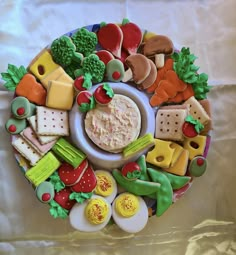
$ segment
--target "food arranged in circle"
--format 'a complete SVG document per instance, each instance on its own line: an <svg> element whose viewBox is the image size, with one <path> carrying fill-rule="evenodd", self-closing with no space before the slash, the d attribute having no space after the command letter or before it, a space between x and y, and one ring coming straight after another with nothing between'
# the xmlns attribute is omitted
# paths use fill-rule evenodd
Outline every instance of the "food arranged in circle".
<svg viewBox="0 0 236 255"><path fill-rule="evenodd" d="M129 233L137 233L145 227L150 216L155 215L159 217L189 189L194 179L203 175L207 168L207 156L210 144L212 126L210 101L206 98L209 91L207 74L199 72L199 68L194 63L196 56L184 47L179 51L175 50L174 45L170 38L143 30L135 24L124 18L121 24L109 23L104 22L75 30L56 39L36 56L27 68L10 64L6 72L1 74L7 89L16 93L11 104L11 115L5 126L12 137L11 141L17 161L24 175L32 185L38 200L48 206L50 214L55 218L69 218L72 227L80 231L89 232L99 231L113 221L123 230Z"/></svg>

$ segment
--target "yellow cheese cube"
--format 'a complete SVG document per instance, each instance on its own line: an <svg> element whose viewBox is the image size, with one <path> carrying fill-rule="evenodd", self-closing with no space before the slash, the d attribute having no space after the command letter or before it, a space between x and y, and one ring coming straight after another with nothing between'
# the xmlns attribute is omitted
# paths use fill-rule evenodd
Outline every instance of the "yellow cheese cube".
<svg viewBox="0 0 236 255"><path fill-rule="evenodd" d="M176 175L183 176L186 174L188 163L189 156L189 152L190 151L182 149L184 150L182 152L175 164L169 168L168 168L163 169L168 172Z"/></svg>
<svg viewBox="0 0 236 255"><path fill-rule="evenodd" d="M29 70L41 81L44 78L50 73L52 72L60 66L54 62L51 55L48 51L47 49L44 49L31 63L29 66Z"/></svg>
<svg viewBox="0 0 236 255"><path fill-rule="evenodd" d="M166 141L165 141L158 139L154 139L155 146L153 150L148 152L146 157L146 161L152 164L162 168L167 168L170 166L175 149L170 146L174 143Z"/></svg>
<svg viewBox="0 0 236 255"><path fill-rule="evenodd" d="M191 138L185 138L184 142L184 146L183 147L189 151L189 159L191 160L196 156L200 155L202 156L204 152L206 143L206 136L204 136L198 135L198 136Z"/></svg>
<svg viewBox="0 0 236 255"><path fill-rule="evenodd" d="M63 83L58 81L50 81L48 87L46 103L46 106L52 108L63 110L70 110L73 104L74 94L74 89L72 84Z"/></svg>

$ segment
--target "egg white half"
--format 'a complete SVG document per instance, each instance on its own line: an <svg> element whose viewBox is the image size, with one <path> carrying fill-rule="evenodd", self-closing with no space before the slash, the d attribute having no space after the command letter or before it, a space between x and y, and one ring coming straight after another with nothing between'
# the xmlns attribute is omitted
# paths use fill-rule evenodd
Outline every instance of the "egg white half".
<svg viewBox="0 0 236 255"><path fill-rule="evenodd" d="M123 230L129 233L136 233L140 231L146 226L148 219L148 208L146 204L143 199L139 196L137 196L139 203L140 208L136 214L130 217L124 217L122 216L116 211L115 206L116 199L123 194L120 194L114 201L112 205L112 216L116 224Z"/></svg>
<svg viewBox="0 0 236 255"><path fill-rule="evenodd" d="M108 214L106 220L100 224L91 224L86 217L85 213L85 209L90 199L85 201L85 202L81 204L77 203L74 205L69 214L69 218L71 226L76 229L83 232L95 232L100 230L105 227L108 223L111 217L112 211L111 206L107 201L107 200L100 196L94 195L91 198L91 199L96 198L102 199L107 205L108 207Z"/></svg>

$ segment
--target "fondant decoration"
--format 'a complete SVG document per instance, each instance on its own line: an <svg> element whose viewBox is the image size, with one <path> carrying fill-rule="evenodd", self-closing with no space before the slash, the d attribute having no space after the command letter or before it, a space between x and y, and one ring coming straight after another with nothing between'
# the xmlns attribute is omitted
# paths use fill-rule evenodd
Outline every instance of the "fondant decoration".
<svg viewBox="0 0 236 255"><path fill-rule="evenodd" d="M71 190L67 187L55 193L54 200L53 200L48 204L50 205L50 209L49 211L51 215L55 218L59 217L64 219L68 217L68 214L71 209L76 202L75 200L71 200L70 198Z"/></svg>
<svg viewBox="0 0 236 255"><path fill-rule="evenodd" d="M93 170L91 166L92 165L88 165L88 166L85 170L81 178L77 183L72 186L71 187L72 191L77 192L89 193L91 192L95 189L97 182L97 180Z"/></svg>
<svg viewBox="0 0 236 255"><path fill-rule="evenodd" d="M207 124L210 119L206 112L200 103L196 100L194 96L193 96L183 103L189 105L189 112L192 117L197 120L202 124Z"/></svg>
<svg viewBox="0 0 236 255"><path fill-rule="evenodd" d="M183 140L182 127L186 117L188 113L187 109L159 109L156 116L156 124L155 137L161 139L178 141L182 141Z"/></svg>
<svg viewBox="0 0 236 255"><path fill-rule="evenodd" d="M105 65L99 58L96 54L90 54L89 56L84 58L82 63L82 67L79 69L75 70L75 76L78 77L87 73L91 75L91 81L94 83L98 83L102 81L104 77L105 71Z"/></svg>
<svg viewBox="0 0 236 255"><path fill-rule="evenodd" d="M44 182L47 178L57 170L60 165L60 163L56 157L50 152L49 152L41 159L40 159L36 165L26 171L25 175L28 180L35 186L37 187L40 183Z"/></svg>
<svg viewBox="0 0 236 255"><path fill-rule="evenodd" d="M189 151L187 150L183 150L180 155L175 164L171 166L168 168L164 168L164 170L170 173L175 174L180 176L184 176L186 174L188 163L189 155Z"/></svg>
<svg viewBox="0 0 236 255"><path fill-rule="evenodd" d="M188 99L192 96L194 96L194 92L191 85L189 84L187 84L187 88L183 91L179 92L177 92L176 96L173 97L168 99L167 103L180 103Z"/></svg>
<svg viewBox="0 0 236 255"><path fill-rule="evenodd" d="M65 184L61 181L60 176L59 176L57 171L55 171L49 178L50 183L53 185L54 189L58 192L61 190L65 188Z"/></svg>
<svg viewBox="0 0 236 255"><path fill-rule="evenodd" d="M102 104L100 105L105 105L111 102L111 101L114 96L114 92L113 90L108 83L105 83L97 87L94 93L94 97L97 103Z"/></svg>
<svg viewBox="0 0 236 255"><path fill-rule="evenodd" d="M204 127L204 125L196 119L195 119L190 115L189 115L185 118L185 122L183 123L182 130L184 136L188 138L196 137L201 131Z"/></svg>
<svg viewBox="0 0 236 255"><path fill-rule="evenodd" d="M86 90L89 90L90 89L92 85L91 78L92 78L90 74L88 73L85 74L80 76L76 78L73 85L74 85L74 89L78 92Z"/></svg>
<svg viewBox="0 0 236 255"><path fill-rule="evenodd" d="M140 196L145 196L157 193L160 187L160 184L158 183L140 180L138 179L131 182L122 176L121 172L118 170L116 169L112 171L112 174L116 180L118 184L122 187L127 191L133 194Z"/></svg>
<svg viewBox="0 0 236 255"><path fill-rule="evenodd" d="M166 175L168 179L169 180L173 190L181 189L183 187L191 181L191 177L189 176L178 176L174 174L168 173L164 171L162 173Z"/></svg>
<svg viewBox="0 0 236 255"><path fill-rule="evenodd" d="M35 191L36 193L36 195L39 201L43 203L48 203L52 201L54 197L55 193L54 191L54 187L51 182L45 181L38 185Z"/></svg>
<svg viewBox="0 0 236 255"><path fill-rule="evenodd" d="M146 161L156 166L163 168L167 168L171 165L172 159L174 152L175 149L171 147L172 142L160 140L161 139L154 139L154 143L155 145L154 149L148 152L146 157Z"/></svg>
<svg viewBox="0 0 236 255"><path fill-rule="evenodd" d="M168 70L165 74L165 79L161 80L158 84L157 88L156 88L153 96L151 97L150 102L151 106L159 106L164 103L169 101L170 100L174 100L171 98L174 98L177 94L177 93L185 91L187 88L187 83L184 82L179 79L176 73L172 70ZM174 102L177 100L173 101Z"/></svg>
<svg viewBox="0 0 236 255"><path fill-rule="evenodd" d="M73 84L74 80L67 74L61 66L58 66L56 69L49 73L45 76L43 77L45 78L40 78L42 84L47 90L49 82L50 81L57 81L69 84Z"/></svg>
<svg viewBox="0 0 236 255"><path fill-rule="evenodd" d="M124 177L131 181L138 179L141 175L141 170L139 165L135 162L128 162L130 163L126 163L122 168L121 172Z"/></svg>
<svg viewBox="0 0 236 255"><path fill-rule="evenodd" d="M197 156L193 158L190 163L189 168L189 172L191 176L198 177L202 176L205 172L207 167L207 162L205 158L201 156Z"/></svg>
<svg viewBox="0 0 236 255"><path fill-rule="evenodd" d="M140 180L146 181L150 181L150 179L147 173L147 169L145 155L141 155L138 159L137 161L136 161L139 166L141 171L141 175L139 177Z"/></svg>
<svg viewBox="0 0 236 255"><path fill-rule="evenodd" d="M107 65L110 61L115 59L114 57L109 51L105 50L100 50L95 53L104 64Z"/></svg>
<svg viewBox="0 0 236 255"><path fill-rule="evenodd" d="M104 198L100 196L94 195L92 198L88 200L81 204L75 204L71 210L69 216L71 226L76 229L83 232L95 232L100 230L104 228L108 223L111 217L111 205Z"/></svg>
<svg viewBox="0 0 236 255"><path fill-rule="evenodd" d="M149 73L146 79L140 84L138 86L139 89L146 89L152 85L155 81L157 76L157 69L155 65L152 60L149 60L149 63L151 68Z"/></svg>
<svg viewBox="0 0 236 255"><path fill-rule="evenodd" d="M134 54L137 52L138 48L142 41L142 32L140 28L135 24L131 22L127 19L123 19L122 24L120 27L122 31L123 35L123 39L122 46L129 54Z"/></svg>
<svg viewBox="0 0 236 255"><path fill-rule="evenodd" d="M207 92L209 92L210 88L211 87L207 85L208 75L204 73L200 73L199 75L198 71L199 67L194 65L194 61L195 61L197 57L192 54L190 54L190 52L189 48L187 48L183 47L180 52L174 52L174 53L171 57L173 58L174 62L174 70L177 74L180 79L187 83L191 84L193 88L195 97L199 100L207 98L206 97Z"/></svg>
<svg viewBox="0 0 236 255"><path fill-rule="evenodd" d="M56 142L56 140L50 142L46 144L41 144L37 138L36 135L31 127L28 127L21 132L21 136L35 149L40 155L43 155L47 153L52 147Z"/></svg>
<svg viewBox="0 0 236 255"><path fill-rule="evenodd" d="M78 106L78 109L82 112L86 112L91 110L95 108L96 104L94 97L89 91L83 91L79 92L79 93L76 98L76 102Z"/></svg>
<svg viewBox="0 0 236 255"><path fill-rule="evenodd" d="M42 85L36 81L35 77L31 74L27 73L26 69L22 66L21 65L18 69L16 66L10 64L9 63L8 68L6 73L1 73L2 77L2 79L6 81L4 85L8 90L13 91L15 90L16 95L19 96L25 97L31 102L40 105L45 105L46 97L46 92Z"/></svg>
<svg viewBox="0 0 236 255"><path fill-rule="evenodd" d="M115 82L119 82L123 79L125 71L124 68L124 64L118 59L113 59L108 62L106 66L106 76L109 81Z"/></svg>
<svg viewBox="0 0 236 255"><path fill-rule="evenodd" d="M138 136L140 131L141 125L141 116L140 112L136 103L126 96L115 94L111 102L107 105L101 105L97 104L96 108L88 112L86 115L84 123L85 125L85 130L88 136L91 140L95 144L100 148L108 152L117 153L121 151L131 142L135 140Z"/></svg>
<svg viewBox="0 0 236 255"><path fill-rule="evenodd" d="M74 185L80 180L88 166L88 162L85 158L79 166L75 168L71 165L65 162L62 163L58 170L58 174L60 178L61 181L67 186L72 186Z"/></svg>
<svg viewBox="0 0 236 255"><path fill-rule="evenodd" d="M45 49L39 53L32 61L29 66L29 71L38 79L42 82L43 79L47 77L46 76L52 73L58 69L59 67L59 65L54 62L51 55L47 49Z"/></svg>
<svg viewBox="0 0 236 255"><path fill-rule="evenodd" d="M26 159L28 160L31 166L33 166L40 160L42 156L33 148L32 147L23 137L19 137L15 139L14 139L12 143L13 147Z"/></svg>
<svg viewBox="0 0 236 255"><path fill-rule="evenodd" d="M68 112L66 111L40 106L37 107L37 112L36 116L37 120L37 133L40 135L51 135L64 136L68 136L69 134L68 116Z"/></svg>
<svg viewBox="0 0 236 255"><path fill-rule="evenodd" d="M132 142L126 147L124 148L123 153L124 157L129 157L139 152L149 148L154 145L154 139L152 134L150 133L148 133L141 137L140 137L136 140Z"/></svg>
<svg viewBox="0 0 236 255"><path fill-rule="evenodd" d="M46 106L52 108L62 110L69 110L72 108L74 97L74 89L72 84L70 83L66 83L58 81L49 81L47 89L47 91Z"/></svg>
<svg viewBox="0 0 236 255"><path fill-rule="evenodd" d="M98 41L101 46L106 50L110 51L114 56L120 58L121 56L121 48L123 40L123 34L121 29L118 25L111 23L106 24L105 22L104 22L100 24L100 28L97 33Z"/></svg>
<svg viewBox="0 0 236 255"><path fill-rule="evenodd" d="M196 156L202 156L204 152L206 143L206 136L204 136L198 135L198 136L191 138L185 138L184 143L184 149L188 150L189 152L189 159L191 160Z"/></svg>
<svg viewBox="0 0 236 255"><path fill-rule="evenodd" d="M11 111L14 118L21 119L27 118L35 114L36 107L34 104L30 103L28 99L24 97L19 96L14 99L11 104Z"/></svg>
<svg viewBox="0 0 236 255"><path fill-rule="evenodd" d="M82 28L77 31L71 36L72 41L76 47L76 51L82 54L86 57L93 53L94 53L95 49L96 46L98 41L95 33L87 30L86 28Z"/></svg>
<svg viewBox="0 0 236 255"><path fill-rule="evenodd" d="M138 53L130 55L126 58L125 63L128 67L129 68L125 73L124 77L122 81L125 82L126 82L132 79L136 84L141 84L147 78L150 73L151 69L151 66L148 58L147 58L143 55L139 53Z"/></svg>
<svg viewBox="0 0 236 255"><path fill-rule="evenodd" d="M86 192L88 193L80 192L72 192L69 197L71 200L75 200L78 203L84 203L84 201L91 198L93 194L93 192Z"/></svg>
<svg viewBox="0 0 236 255"><path fill-rule="evenodd" d="M13 134L18 134L23 131L26 127L27 126L26 119L19 119L12 118L8 119L5 125L5 128L8 133Z"/></svg>
<svg viewBox="0 0 236 255"><path fill-rule="evenodd" d="M59 38L54 40L51 45L50 50L51 48L51 53L54 61L58 64L64 67L67 66L68 66L73 62L74 62L78 63L78 67L81 64L83 57L81 53L76 52L76 47L72 41L70 37L64 35Z"/></svg>
<svg viewBox="0 0 236 255"><path fill-rule="evenodd" d="M164 174L160 171L155 169L149 168L147 168L147 170L153 182L157 182L161 184L161 185L157 193L157 205L156 214L157 216L161 216L170 206L172 204L173 192L170 182L166 175Z"/></svg>
<svg viewBox="0 0 236 255"><path fill-rule="evenodd" d="M95 194L99 195L103 197L110 203L112 203L117 194L117 185L115 180L113 176L108 171L100 170L96 170L95 173L97 181L97 184L95 190L94 189Z"/></svg>
<svg viewBox="0 0 236 255"><path fill-rule="evenodd" d="M148 219L148 209L146 204L142 198L129 193L121 193L115 200L112 205L112 215L115 222L121 229L129 233L136 233L140 231L146 226Z"/></svg>
<svg viewBox="0 0 236 255"><path fill-rule="evenodd" d="M60 137L59 136L53 135L52 136L46 135L39 135L37 132L37 120L35 115L33 116L32 116L28 118L27 119L31 127L34 131L41 144L46 144L56 140Z"/></svg>
<svg viewBox="0 0 236 255"><path fill-rule="evenodd" d="M57 142L52 148L53 152L58 156L68 163L70 164L75 168L77 168L82 162L86 157L86 155L81 151L77 148L72 145L67 141L63 138L60 138Z"/></svg>
<svg viewBox="0 0 236 255"><path fill-rule="evenodd" d="M173 70L173 59L169 58L168 57L165 61L164 66L162 68L158 69L156 80L154 82L150 87L148 87L146 91L149 93L153 93L158 86L158 85L160 81L165 79L166 72L169 70Z"/></svg>

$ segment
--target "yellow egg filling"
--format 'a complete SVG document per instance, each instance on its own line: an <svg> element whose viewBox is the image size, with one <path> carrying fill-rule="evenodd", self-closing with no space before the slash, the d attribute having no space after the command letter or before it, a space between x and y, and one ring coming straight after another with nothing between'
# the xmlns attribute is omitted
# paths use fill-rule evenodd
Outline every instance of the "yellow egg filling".
<svg viewBox="0 0 236 255"><path fill-rule="evenodd" d="M106 197L112 194L114 190L113 183L111 178L108 174L104 173L96 173L97 183L95 190L95 193L102 196Z"/></svg>
<svg viewBox="0 0 236 255"><path fill-rule="evenodd" d="M107 203L103 200L98 198L94 198L89 201L85 209L85 213L86 217L91 224L95 224L95 225L103 223L106 219L108 215L109 209Z"/></svg>
<svg viewBox="0 0 236 255"><path fill-rule="evenodd" d="M121 216L126 217L130 217L136 214L140 207L138 198L134 195L126 193L122 194L116 199L115 204L115 208L116 210Z"/></svg>

